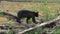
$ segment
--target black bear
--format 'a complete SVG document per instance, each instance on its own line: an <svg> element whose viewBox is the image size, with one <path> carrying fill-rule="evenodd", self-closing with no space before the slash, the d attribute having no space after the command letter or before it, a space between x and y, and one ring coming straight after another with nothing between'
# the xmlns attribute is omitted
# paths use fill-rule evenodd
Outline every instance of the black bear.
<svg viewBox="0 0 60 34"><path fill-rule="evenodd" d="M36 17L38 17L38 12L35 12L27 10L22 10L17 13L18 19L17 17L17 22L21 23L20 19L21 21L21 18L27 18L26 21L28 24L28 20L31 18L33 19L31 20L35 23L36 23L35 18Z"/></svg>

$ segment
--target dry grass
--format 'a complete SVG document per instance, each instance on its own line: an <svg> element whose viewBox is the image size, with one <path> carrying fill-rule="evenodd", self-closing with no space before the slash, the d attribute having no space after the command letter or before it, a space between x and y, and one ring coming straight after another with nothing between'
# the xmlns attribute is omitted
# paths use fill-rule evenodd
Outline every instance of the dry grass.
<svg viewBox="0 0 60 34"><path fill-rule="evenodd" d="M31 10L36 11L34 10L36 9L32 9L34 6L34 8L38 8L38 9L35 10L37 11L39 11L39 14L42 15L43 14L43 10L42 12L41 7L43 3L31 2L10 2L2 1L2 3L0 3L0 10L4 10L8 9L9 11L16 12L23 9ZM60 12L60 4L58 3L49 3L47 4L50 9L54 12L56 12L56 10L59 10ZM7 19L6 19L2 17L1 16L0 21L5 21L3 20L7 21Z"/></svg>
<svg viewBox="0 0 60 34"><path fill-rule="evenodd" d="M37 7L38 9L38 10L36 11L41 11L41 9L38 8L40 8L41 8L41 6L43 3L31 2L2 2L0 6L1 8L0 9L4 10L9 9L11 11L17 11L23 9L33 10L32 9L33 7ZM58 3L48 3L49 8L51 8L51 10L56 11L54 10L59 10L60 8L60 4Z"/></svg>
<svg viewBox="0 0 60 34"><path fill-rule="evenodd" d="M0 17L0 22L7 22L8 21L7 18L3 17Z"/></svg>

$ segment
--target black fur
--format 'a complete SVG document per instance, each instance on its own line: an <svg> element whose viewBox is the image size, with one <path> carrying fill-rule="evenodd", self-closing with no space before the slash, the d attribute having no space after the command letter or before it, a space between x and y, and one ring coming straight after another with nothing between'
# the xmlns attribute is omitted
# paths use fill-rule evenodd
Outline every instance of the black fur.
<svg viewBox="0 0 60 34"><path fill-rule="evenodd" d="M35 18L36 17L38 17L38 12L35 12L27 10L22 10L17 13L18 19L17 17L17 22L21 23L20 19L21 21L21 18L27 18L26 21L28 24L28 20L31 18L33 19L31 20L35 23L36 23Z"/></svg>

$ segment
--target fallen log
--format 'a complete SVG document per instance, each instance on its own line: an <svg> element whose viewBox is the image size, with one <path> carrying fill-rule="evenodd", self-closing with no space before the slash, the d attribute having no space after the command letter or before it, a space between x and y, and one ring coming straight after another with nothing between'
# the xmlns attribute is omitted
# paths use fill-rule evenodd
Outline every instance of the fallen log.
<svg viewBox="0 0 60 34"><path fill-rule="evenodd" d="M2 32L7 32L11 30L0 30L0 34Z"/></svg>
<svg viewBox="0 0 60 34"><path fill-rule="evenodd" d="M9 27L9 25L0 25L0 28L3 29L8 29Z"/></svg>
<svg viewBox="0 0 60 34"><path fill-rule="evenodd" d="M34 30L35 28L45 26L47 24L49 24L56 21L60 20L60 14L58 17L50 21L42 23L43 24L38 24L34 27L24 30L20 32L17 33L19 34L23 34L30 31Z"/></svg>
<svg viewBox="0 0 60 34"><path fill-rule="evenodd" d="M5 15L7 15L12 17L16 19L17 17L18 19L17 15L11 14L11 12L1 12Z"/></svg>
<svg viewBox="0 0 60 34"><path fill-rule="evenodd" d="M18 18L16 14L9 12L5 12L7 11L3 12L5 11L2 12L5 17L9 20L14 20L12 21L17 22L16 19Z"/></svg>
<svg viewBox="0 0 60 34"><path fill-rule="evenodd" d="M11 31L9 30L0 30L0 34L6 34L4 33Z"/></svg>
<svg viewBox="0 0 60 34"><path fill-rule="evenodd" d="M13 25L14 26L6 25L2 24L4 25L0 24L0 29L6 29L17 28L25 28L25 26Z"/></svg>

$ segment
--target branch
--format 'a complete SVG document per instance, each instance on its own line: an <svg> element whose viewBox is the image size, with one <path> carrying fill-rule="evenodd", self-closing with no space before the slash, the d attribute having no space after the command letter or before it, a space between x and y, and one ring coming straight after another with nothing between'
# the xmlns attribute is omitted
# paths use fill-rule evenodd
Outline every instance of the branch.
<svg viewBox="0 0 60 34"><path fill-rule="evenodd" d="M5 15L6 15L16 18L14 19L18 18L16 14L12 14L11 12L1 12Z"/></svg>
<svg viewBox="0 0 60 34"><path fill-rule="evenodd" d="M11 30L0 30L0 34L4 34L5 32L9 32Z"/></svg>
<svg viewBox="0 0 60 34"><path fill-rule="evenodd" d="M49 24L56 21L60 20L60 14L57 18L47 22L41 23L43 24L38 24L34 27L27 29L21 32L18 32L18 34L23 34L30 31L36 29L34 28L45 26L47 24Z"/></svg>

